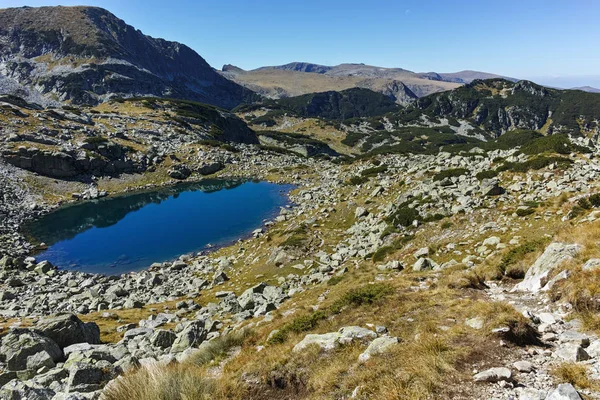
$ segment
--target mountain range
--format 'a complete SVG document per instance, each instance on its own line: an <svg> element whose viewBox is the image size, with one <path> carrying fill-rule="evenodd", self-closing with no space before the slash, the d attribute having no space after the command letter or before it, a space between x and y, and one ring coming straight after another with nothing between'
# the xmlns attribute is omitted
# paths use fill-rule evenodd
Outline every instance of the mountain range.
<svg viewBox="0 0 600 400"><path fill-rule="evenodd" d="M384 94L399 104L404 105L408 104L416 98L443 91L450 90L477 79L505 78L516 82L516 79L488 73L475 71L464 71L453 73L437 73L433 72L417 73L401 68L388 68L359 64L342 64L334 66L328 66L303 62L293 62L285 65L263 67L248 71L232 65L224 65L221 71L222 75L238 83L267 97L275 99L279 98L296 96L319 91L340 91L354 87L370 89Z"/></svg>

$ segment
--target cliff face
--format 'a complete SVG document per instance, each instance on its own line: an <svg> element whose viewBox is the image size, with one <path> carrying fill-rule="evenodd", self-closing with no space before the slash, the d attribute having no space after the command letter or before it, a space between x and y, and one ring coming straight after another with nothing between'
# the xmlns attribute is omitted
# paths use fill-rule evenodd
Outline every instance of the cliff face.
<svg viewBox="0 0 600 400"><path fill-rule="evenodd" d="M204 102L226 108L232 108L255 95L251 91L223 77L214 71L206 61L192 49L182 44L154 38L145 35L104 9L93 7L49 7L33 8L26 7L0 10L0 92L14 92L19 89L21 94L27 91L41 94L49 101L68 101L78 104L96 104L112 97L147 96L173 97Z"/></svg>

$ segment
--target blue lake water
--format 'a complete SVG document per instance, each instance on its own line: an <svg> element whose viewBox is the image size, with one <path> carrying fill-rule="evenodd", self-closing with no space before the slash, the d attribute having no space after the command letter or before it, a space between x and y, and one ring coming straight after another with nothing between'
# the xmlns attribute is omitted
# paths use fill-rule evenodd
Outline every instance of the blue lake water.
<svg viewBox="0 0 600 400"><path fill-rule="evenodd" d="M289 185L278 185L273 183L232 180L208 180L200 183L179 185L167 188L82 203L60 209L37 220L25 227L25 232L36 241L47 244L49 248L36 256L38 260L48 260L59 268L114 275L147 268L151 263L171 260L182 254L204 250L210 245L216 246L226 244L247 236L255 229L261 227L264 221L278 215L280 208L289 203L287 194L293 187Z"/></svg>

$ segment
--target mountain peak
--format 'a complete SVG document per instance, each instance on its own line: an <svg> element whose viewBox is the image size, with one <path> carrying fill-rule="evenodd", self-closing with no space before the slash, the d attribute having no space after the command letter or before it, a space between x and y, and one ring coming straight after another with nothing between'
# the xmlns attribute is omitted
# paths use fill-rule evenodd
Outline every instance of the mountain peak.
<svg viewBox="0 0 600 400"><path fill-rule="evenodd" d="M241 102L245 96L251 96L251 92L217 74L202 57L189 47L180 43L150 37L126 23L105 9L85 6L65 7L35 7L0 9L0 42L8 44L0 48L0 68L6 71L5 75L15 83L38 89L43 95L56 94L61 101L94 104L113 96L125 97L147 95L166 97L174 97L205 102L231 109Z"/></svg>

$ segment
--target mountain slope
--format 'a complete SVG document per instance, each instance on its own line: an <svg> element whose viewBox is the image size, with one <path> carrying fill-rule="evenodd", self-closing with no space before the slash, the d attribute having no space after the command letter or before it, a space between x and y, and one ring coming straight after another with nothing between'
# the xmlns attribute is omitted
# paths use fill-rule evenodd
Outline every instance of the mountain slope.
<svg viewBox="0 0 600 400"><path fill-rule="evenodd" d="M512 129L529 129L552 133L598 134L599 128L598 121L600 117L600 95L579 91L550 89L525 80L516 83L501 79L493 79L482 81L476 80L469 84L450 92L437 94L420 99L415 103L414 107L401 112L406 115L413 113L424 114L433 117L447 117L469 120L472 125L497 134L501 134Z"/></svg>
<svg viewBox="0 0 600 400"><path fill-rule="evenodd" d="M151 95L165 97L174 97L204 102L227 108L233 108L244 100L252 97L254 93L218 75L202 57L184 44L148 37L104 9L93 7L44 7L36 8L24 7L0 10L0 43L4 44L0 49L0 92L8 92L20 89L21 93L35 89L47 98L60 101L68 101L78 104L96 104L112 97L122 97Z"/></svg>
<svg viewBox="0 0 600 400"><path fill-rule="evenodd" d="M398 107L395 103L386 96L367 89L354 88L339 92L332 91L308 94L296 97L280 99L277 103L290 110L304 117L315 117L340 120L351 118L367 117L384 114L390 112L396 111Z"/></svg>

